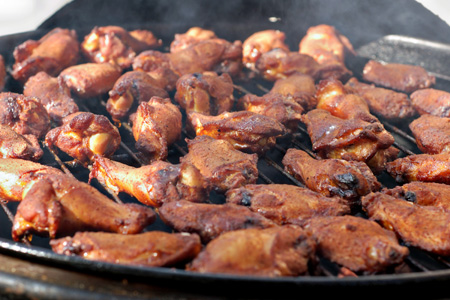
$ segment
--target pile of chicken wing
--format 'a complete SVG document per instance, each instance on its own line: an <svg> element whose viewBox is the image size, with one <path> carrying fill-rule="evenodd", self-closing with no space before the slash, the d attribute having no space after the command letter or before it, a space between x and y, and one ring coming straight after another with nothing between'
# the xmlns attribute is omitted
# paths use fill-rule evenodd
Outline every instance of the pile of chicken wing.
<svg viewBox="0 0 450 300"><path fill-rule="evenodd" d="M450 255L450 236L447 232L450 217L450 140L450 93L433 89L436 79L419 66L368 61L362 74L355 74L346 66L346 58L356 55L350 40L332 26L324 24L310 27L304 36L297 36L298 50L288 46L285 33L271 29L256 32L242 40L228 41L209 29L194 27L175 35L170 45L163 45L157 34L143 29L129 30L116 26L97 27L82 38L72 29L56 28L37 40L28 40L14 48L14 65L8 66L0 59L0 195L4 202L19 202L13 220L11 236L14 241L28 241L32 235L48 237L53 252L112 263L156 267L173 267L193 272L275 277L321 275L320 261L324 259L339 265L341 277L394 272L404 267L410 245L440 255ZM290 143L284 151L280 167L299 183L260 182L258 165L279 143L299 136L312 148L301 149ZM403 156L395 145L395 137L382 125L384 120L408 124L422 154ZM46 151L55 155L65 155L90 172L86 183L57 165L47 166L41 160ZM127 125L140 165L126 163L114 158L124 139L122 130ZM241 91L237 82L262 81L272 87L262 92ZM177 143L185 143L184 152L175 163L167 159ZM386 174L399 183L395 188L384 187L377 177ZM158 217L170 231L148 230ZM85 109L86 104L104 106L106 114L97 114ZM23 88L19 91L7 91L8 79ZM126 204L116 197L120 194L134 200ZM93 183L97 183L105 189L97 189Z"/></svg>

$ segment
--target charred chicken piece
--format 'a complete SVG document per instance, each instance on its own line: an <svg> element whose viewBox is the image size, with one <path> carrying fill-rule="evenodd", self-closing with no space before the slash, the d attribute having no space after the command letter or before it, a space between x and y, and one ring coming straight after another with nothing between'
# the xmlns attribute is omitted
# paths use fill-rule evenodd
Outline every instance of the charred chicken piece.
<svg viewBox="0 0 450 300"><path fill-rule="evenodd" d="M349 54L356 55L352 45L347 37L341 34L335 27L325 24L321 24L316 26L311 27L307 30L306 34L301 40L299 44L299 52L303 54L309 55L315 59L321 66L321 78L333 78L345 80L353 73L345 67L345 56Z"/></svg>
<svg viewBox="0 0 450 300"><path fill-rule="evenodd" d="M425 88L416 91L411 94L410 97L413 106L418 113L422 115L425 114L429 114L440 117L450 117L450 93L445 91L431 88Z"/></svg>
<svg viewBox="0 0 450 300"><path fill-rule="evenodd" d="M76 255L88 260L99 261L124 265L130 265L152 267L171 267L192 260L200 252L202 247L198 236L194 234L189 235L185 234L175 234L159 231L153 231L126 235L121 234L102 232L78 232L72 237L66 237L49 241L54 253L66 255Z"/></svg>
<svg viewBox="0 0 450 300"><path fill-rule="evenodd" d="M362 97L367 103L371 112L377 116L380 116L389 121L398 122L412 117L417 113L410 99L407 94L401 92L397 92L393 90L375 86L374 84L370 84L358 81L358 78L353 77L346 82L345 87L349 92L354 93Z"/></svg>
<svg viewBox="0 0 450 300"><path fill-rule="evenodd" d="M117 128L103 115L98 115L88 112L79 112L69 115L63 119L63 124L50 130L45 137L45 144L54 151L61 150L80 162L85 165L91 162L95 153L109 158L120 146L121 137Z"/></svg>
<svg viewBox="0 0 450 300"><path fill-rule="evenodd" d="M154 96L148 102L144 102L139 105L136 113L131 118L133 124L132 129L133 136L136 141L136 148L148 161L161 160L165 160L168 155L168 148L181 137L182 125L182 115L178 107L173 104L169 98L162 98Z"/></svg>
<svg viewBox="0 0 450 300"><path fill-rule="evenodd" d="M3 91L3 90L5 86L7 73L6 74L6 69L4 57L1 54L0 56L0 92Z"/></svg>
<svg viewBox="0 0 450 300"><path fill-rule="evenodd" d="M416 141L417 146L423 153L430 154L448 153L450 150L450 118L442 117L438 117L433 115L425 114L414 120L410 123L409 127Z"/></svg>
<svg viewBox="0 0 450 300"><path fill-rule="evenodd" d="M277 138L281 137L286 133L286 129L282 124L271 118L255 113L248 111L237 111L233 112L226 112L216 116L210 116L195 112L188 113L188 121L194 129L197 136L206 135L216 139L225 140L231 143L237 149L249 153L254 153L262 155L274 147L276 143Z"/></svg>
<svg viewBox="0 0 450 300"><path fill-rule="evenodd" d="M219 37L217 37L214 31L195 26L190 28L184 33L176 33L173 40L170 45L170 53L174 53L189 47L192 45L205 40L215 39Z"/></svg>
<svg viewBox="0 0 450 300"><path fill-rule="evenodd" d="M265 228L277 226L274 222L264 217L260 214L252 211L246 207L239 205L228 203L224 204L196 203L184 200L174 202L168 202L164 204L159 208L158 213L164 223L178 232L184 232L195 233L199 235L202 242L206 244L226 232L240 229L257 228Z"/></svg>
<svg viewBox="0 0 450 300"><path fill-rule="evenodd" d="M203 135L187 141L189 151L185 156L180 158L180 163L189 163L195 166L200 172L205 180L208 184L208 188L214 190L219 193L223 193L232 188L236 188L247 184L256 183L258 176L258 170L257 166L258 158L257 154L247 154L235 149L228 141L222 140L217 140L209 136Z"/></svg>
<svg viewBox="0 0 450 300"><path fill-rule="evenodd" d="M28 97L21 94L9 92L2 92L0 95L0 124L8 126L21 135L35 135L38 139L42 137L50 130L51 126L50 118L44 106L40 103L38 99L34 97Z"/></svg>
<svg viewBox="0 0 450 300"><path fill-rule="evenodd" d="M386 164L386 171L399 183L418 181L425 182L434 182L450 184L450 153L442 153L440 154L416 154L398 158Z"/></svg>
<svg viewBox="0 0 450 300"><path fill-rule="evenodd" d="M0 158L17 158L36 161L42 157L44 153L40 146L37 138L33 135L21 135L16 132L8 126L4 125L0 125Z"/></svg>
<svg viewBox="0 0 450 300"><path fill-rule="evenodd" d="M76 179L72 175L58 174L48 174L35 180L33 184L24 192L23 199L19 204L14 218L12 232L13 240L18 241L27 234L34 234L42 236L47 236L51 239L74 234L79 231L101 231L125 234L132 234L142 232L144 228L155 221L156 215L151 208L132 203L122 204L113 201L92 186Z"/></svg>
<svg viewBox="0 0 450 300"><path fill-rule="evenodd" d="M381 188L381 184L368 166L363 162L338 159L315 159L305 152L294 148L289 148L282 160L285 170L301 182L310 189L328 197L339 196L353 203L360 199L360 197L369 193L377 191Z"/></svg>
<svg viewBox="0 0 450 300"><path fill-rule="evenodd" d="M264 276L269 277L295 276L306 275L308 272L308 266L314 261L315 247L315 243L300 226L287 225L263 229L247 229L237 230L225 233L209 243L192 262L188 265L187 270L203 273L221 273L239 275Z"/></svg>
<svg viewBox="0 0 450 300"><path fill-rule="evenodd" d="M34 97L39 100L46 110L49 116L51 121L58 125L62 125L62 119L70 114L78 112L79 108L75 100L72 98L70 89L60 77L53 77L44 72L39 72L28 79L24 85L23 94L28 97Z"/></svg>
<svg viewBox="0 0 450 300"><path fill-rule="evenodd" d="M145 72L141 71L128 71L122 75L115 83L113 87L109 92L109 97L106 104L106 109L113 119L118 121L123 119L129 115L140 103L149 101L154 96L164 98L168 98L169 96L168 92L159 86L159 82Z"/></svg>
<svg viewBox="0 0 450 300"><path fill-rule="evenodd" d="M376 221L386 228L395 232L399 238L409 245L440 255L446 256L450 254L450 234L448 224L450 220L450 213L438 207L420 205L383 193L380 192L376 193L372 193L362 198L363 207L370 219Z"/></svg>
<svg viewBox="0 0 450 300"><path fill-rule="evenodd" d="M73 30L59 28L55 28L42 37L38 40L28 40L17 46L14 50L13 54L15 61L13 65L11 74L13 78L22 83L26 82L29 77L43 71L47 73L51 76L56 76L64 69L77 63L79 59L80 48L76 32Z"/></svg>
<svg viewBox="0 0 450 300"><path fill-rule="evenodd" d="M423 67L405 64L392 63L384 64L374 60L370 60L365 64L363 71L363 79L369 82L382 87L388 88L407 93L411 93L419 89L428 88L435 84L435 76L430 75Z"/></svg>
<svg viewBox="0 0 450 300"><path fill-rule="evenodd" d="M226 194L226 202L245 206L280 225L292 224L302 226L307 220L318 216L339 215L349 214L351 209L347 202L339 197L326 197L319 193L306 188L301 187L288 184L251 184L235 189L229 190Z"/></svg>
<svg viewBox="0 0 450 300"><path fill-rule="evenodd" d="M201 73L186 74L180 77L176 84L176 92L174 98L177 102L187 113L192 112L198 112L207 115L217 115L232 109L234 104L234 97L233 93L234 89L231 77L227 74L223 74L219 75L214 72L205 72Z"/></svg>
<svg viewBox="0 0 450 300"><path fill-rule="evenodd" d="M208 198L208 194L201 173L192 165L185 163L175 165L168 162L159 160L147 165L136 167L131 166L96 155L90 175L90 180L95 178L101 183L115 193L124 192L134 197L142 203L154 207L160 207L163 203L182 200L197 202L205 202Z"/></svg>
<svg viewBox="0 0 450 300"><path fill-rule="evenodd" d="M116 64L123 69L130 67L135 56L139 53L145 50L158 48L162 45L162 41L154 36L153 32L146 30L138 30L131 32L119 26L104 26L100 27L94 27L90 33L85 36L81 44L81 51L86 58L91 62L98 63L104 63L106 62Z"/></svg>
<svg viewBox="0 0 450 300"><path fill-rule="evenodd" d="M109 92L121 75L121 69L110 63L83 63L66 68L59 75L65 83L75 95L83 99L101 96Z"/></svg>
<svg viewBox="0 0 450 300"><path fill-rule="evenodd" d="M407 247L400 245L395 233L382 227L376 222L359 217L350 215L345 216L327 216L312 218L308 221L304 228L311 233L317 244L317 252L319 256L322 256L334 262L355 272L359 272L363 274L373 274L384 271L390 267L400 264L410 252Z"/></svg>

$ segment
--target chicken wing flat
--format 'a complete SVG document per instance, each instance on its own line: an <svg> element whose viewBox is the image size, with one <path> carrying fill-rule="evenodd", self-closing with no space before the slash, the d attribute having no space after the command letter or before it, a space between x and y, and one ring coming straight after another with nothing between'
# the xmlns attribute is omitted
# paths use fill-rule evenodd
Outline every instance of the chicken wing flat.
<svg viewBox="0 0 450 300"><path fill-rule="evenodd" d="M206 189L206 185L200 172L193 166L189 164L183 163L175 165L168 162L159 160L147 165L142 166L137 168L96 155L94 161L90 174L90 180L95 178L101 183L115 193L124 192L134 197L142 203L154 207L160 207L163 203L182 200L197 202L204 202L208 199L208 193Z"/></svg>
<svg viewBox="0 0 450 300"><path fill-rule="evenodd" d="M390 267L402 263L405 257L409 255L409 250L407 247L400 245L395 233L382 227L376 222L359 217L350 215L343 216L327 216L311 218L304 227L306 231L311 232L317 244L317 252L319 256L323 256L332 261L355 272L360 272L364 274L372 274L383 271Z"/></svg>
<svg viewBox="0 0 450 300"><path fill-rule="evenodd" d="M51 126L50 118L44 106L40 103L38 99L34 97L28 97L21 94L9 92L2 92L0 95L0 124L6 125L12 128L13 130L22 135L35 135L38 139L42 137L50 130Z"/></svg>
<svg viewBox="0 0 450 300"><path fill-rule="evenodd" d="M446 153L450 151L450 118L434 116L435 115L425 114L412 121L409 126L419 149L424 153L429 154L433 154Z"/></svg>
<svg viewBox="0 0 450 300"><path fill-rule="evenodd" d="M209 136L203 135L187 141L189 151L185 156L180 158L180 162L190 163L198 169L208 184L208 188L220 193L223 193L232 188L236 188L246 184L256 183L258 176L258 170L257 166L258 158L257 154L247 154L235 149L228 141L215 139Z"/></svg>
<svg viewBox="0 0 450 300"><path fill-rule="evenodd" d="M34 181L30 188L25 192L22 200L19 204L13 221L12 238L16 241L29 234L34 234L42 236L47 236L51 239L68 235L72 235L79 231L101 231L125 234L132 234L141 232L147 226L156 220L156 213L149 207L133 203L120 204L110 199L92 186L76 179L72 175L58 174L47 174Z"/></svg>
<svg viewBox="0 0 450 300"><path fill-rule="evenodd" d="M195 26L190 28L184 33L176 33L173 40L170 45L170 53L174 53L189 47L190 46L201 41L207 40L214 39L218 38L214 31Z"/></svg>
<svg viewBox="0 0 450 300"><path fill-rule="evenodd" d="M178 107L173 104L170 98L162 98L154 96L147 102L143 102L138 106L137 111L132 117L132 131L136 144L136 148L144 157L150 161L159 160L165 160L168 155L168 148L181 137L182 123L182 115Z"/></svg>
<svg viewBox="0 0 450 300"><path fill-rule="evenodd" d="M108 63L83 63L66 68L59 75L65 83L75 95L83 99L101 96L109 92L121 75L121 69L115 65Z"/></svg>
<svg viewBox="0 0 450 300"><path fill-rule="evenodd" d="M198 255L202 248L199 237L194 234L173 234L160 231L151 231L142 233L125 235L105 232L78 232L72 237L67 237L51 240L50 245L55 253L66 255L75 255L90 260L129 265L152 267L173 267L191 260Z"/></svg>
<svg viewBox="0 0 450 300"><path fill-rule="evenodd" d="M369 193L377 191L381 188L381 184L368 166L363 162L338 159L314 159L307 152L293 148L289 148L282 160L285 170L301 182L310 189L328 197L338 196L350 201L351 204L360 199L360 197Z"/></svg>
<svg viewBox="0 0 450 300"><path fill-rule="evenodd" d="M139 53L145 50L158 48L162 45L162 41L155 36L151 31L141 29L134 32L131 32L119 26L97 26L92 29L90 33L85 36L80 46L82 54L91 62L98 63L102 63L106 62L116 64L123 69L130 67L135 56Z"/></svg>
<svg viewBox="0 0 450 300"><path fill-rule="evenodd" d="M435 84L435 76L430 75L423 67L405 64L392 63L384 64L374 60L370 60L365 64L363 71L363 79L369 82L382 87L388 88L407 93L411 93L419 89L428 88Z"/></svg>
<svg viewBox="0 0 450 300"><path fill-rule="evenodd" d="M249 153L254 153L262 155L274 147L278 138L283 137L286 133L286 129L282 124L271 118L255 113L248 111L236 111L234 112L226 112L216 116L204 115L200 113L194 112L189 113L188 117L188 121L194 129L197 136L206 135L214 138L228 141L237 149Z"/></svg>
<svg viewBox="0 0 450 300"><path fill-rule="evenodd" d="M226 202L245 206L280 225L292 224L302 226L307 220L318 216L339 215L349 214L351 210L348 202L339 197L326 197L319 193L306 188L288 184L251 184L235 189L229 190L226 194Z"/></svg>
<svg viewBox="0 0 450 300"><path fill-rule="evenodd" d="M372 193L362 198L363 207L367 212L371 220L377 221L384 227L395 232L401 240L410 245L436 254L446 256L450 254L450 234L448 224L450 220L450 213L438 207L420 205L383 193L379 192L377 193Z"/></svg>
<svg viewBox="0 0 450 300"><path fill-rule="evenodd" d="M315 243L300 226L287 225L263 229L245 229L228 232L223 234L208 244L192 262L187 266L187 270L203 273L221 273L239 275L264 276L269 277L295 276L306 275L309 271L308 266L314 262L315 247Z"/></svg>
<svg viewBox="0 0 450 300"><path fill-rule="evenodd" d="M4 58L1 54L0 56L0 92L3 91L4 88L6 83L6 75L7 77L5 62Z"/></svg>
<svg viewBox="0 0 450 300"><path fill-rule="evenodd" d="M22 83L26 82L29 77L41 71L45 72L52 76L56 76L64 69L77 63L79 59L80 48L76 32L73 30L59 28L55 28L42 37L38 40L28 40L17 46L14 50L13 54L15 61L13 65L11 74L13 78Z"/></svg>
<svg viewBox="0 0 450 300"><path fill-rule="evenodd" d="M429 114L440 117L450 117L450 93L445 91L431 88L425 88L413 92L410 96L411 102L414 107L419 114Z"/></svg>
<svg viewBox="0 0 450 300"><path fill-rule="evenodd" d="M233 93L234 89L231 77L227 73L219 75L214 72L204 72L202 73L198 73L186 74L179 78L176 84L176 91L174 98L181 107L188 113L193 111L208 115L217 115L231 110L234 104L234 97Z"/></svg>
<svg viewBox="0 0 450 300"><path fill-rule="evenodd" d="M450 153L443 153L441 154L416 154L398 158L386 164L386 171L399 183L411 182L416 181L445 183L450 184Z"/></svg>
<svg viewBox="0 0 450 300"><path fill-rule="evenodd" d="M70 89L60 77L53 77L42 71L32 76L31 75L24 85L23 90L23 94L28 97L34 97L39 100L46 110L49 116L51 121L60 126L63 118L71 114L79 111L78 103L72 98Z"/></svg>
<svg viewBox="0 0 450 300"><path fill-rule="evenodd" d="M4 125L0 125L0 157L5 158L18 158L36 161L42 157L44 153L42 149L36 136L32 135L21 135L16 132L8 126Z"/></svg>
<svg viewBox="0 0 450 300"><path fill-rule="evenodd" d="M375 86L374 84L370 84L358 81L358 78L353 77L346 82L345 87L349 92L354 93L362 97L367 103L371 112L377 116L380 116L389 121L398 122L413 117L416 113L414 106L407 94L389 89Z"/></svg>
<svg viewBox="0 0 450 300"><path fill-rule="evenodd" d="M115 83L113 87L108 93L109 97L106 103L106 108L108 112L114 120L121 120L128 116L131 112L135 110L140 103L149 101L154 96L164 98L168 98L169 96L168 92L163 88L159 86L158 81L145 72L141 71L128 71L121 76Z"/></svg>
<svg viewBox="0 0 450 300"><path fill-rule="evenodd" d="M173 202L168 202L162 205L158 210L159 215L164 223L178 232L182 232L195 233L199 235L203 243L209 243L210 241L227 232L240 229L257 228L265 228L277 226L275 223L256 212L251 211L249 208L243 206L230 203L221 204L203 203L196 203L184 200Z"/></svg>
<svg viewBox="0 0 450 300"><path fill-rule="evenodd" d="M118 148L121 142L121 137L117 128L110 122L106 116L94 114L89 112L78 112L67 116L63 120L63 124L50 130L45 137L45 144L51 149L55 151L59 149L66 153L83 164L86 164L92 161L94 155L97 154L107 157L111 156Z"/></svg>

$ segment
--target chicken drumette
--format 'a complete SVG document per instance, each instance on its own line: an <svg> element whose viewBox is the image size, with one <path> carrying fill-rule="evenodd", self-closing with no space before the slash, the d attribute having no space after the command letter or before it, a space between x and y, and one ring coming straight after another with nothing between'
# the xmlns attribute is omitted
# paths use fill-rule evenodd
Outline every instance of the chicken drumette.
<svg viewBox="0 0 450 300"><path fill-rule="evenodd" d="M409 127L416 141L417 147L424 153L431 154L448 153L450 150L450 118L434 116L435 115L425 114L414 120L410 123Z"/></svg>
<svg viewBox="0 0 450 300"><path fill-rule="evenodd" d="M21 135L16 132L8 126L4 125L0 125L0 158L18 158L36 161L42 157L44 153L42 149L36 136L32 135Z"/></svg>
<svg viewBox="0 0 450 300"><path fill-rule="evenodd" d="M445 91L431 88L423 88L425 89L420 89L414 92L410 95L411 102L413 106L419 114L429 114L440 117L450 117L450 93Z"/></svg>
<svg viewBox="0 0 450 300"><path fill-rule="evenodd" d="M192 45L205 40L215 39L218 38L214 31L206 29L199 27L191 27L184 33L176 33L170 45L170 53L174 53L189 47Z"/></svg>

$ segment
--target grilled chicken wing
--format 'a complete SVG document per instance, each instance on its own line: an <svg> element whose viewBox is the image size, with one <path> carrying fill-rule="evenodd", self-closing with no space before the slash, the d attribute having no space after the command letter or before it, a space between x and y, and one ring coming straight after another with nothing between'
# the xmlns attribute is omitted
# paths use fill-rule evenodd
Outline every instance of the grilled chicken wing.
<svg viewBox="0 0 450 300"><path fill-rule="evenodd" d="M315 248L315 243L301 227L289 225L263 229L245 229L228 232L223 234L209 243L199 255L187 267L188 270L202 273L224 273L238 275L265 276L270 277L293 276L304 275L308 273L308 266L314 260Z"/></svg>
<svg viewBox="0 0 450 300"><path fill-rule="evenodd" d="M188 113L188 121L194 129L197 136L206 135L214 138L228 141L237 149L245 152L252 153L263 154L275 146L277 138L281 137L286 133L286 129L282 124L271 118L255 113L248 111L238 111L234 112L226 112L216 116L210 116L195 112Z"/></svg>
<svg viewBox="0 0 450 300"><path fill-rule="evenodd" d="M123 69L130 67L135 56L139 53L145 50L158 48L162 45L162 41L156 37L153 33L147 30L142 30L130 31L118 26L104 26L100 27L94 27L89 34L87 34L81 44L81 51L86 58L91 62L98 63L102 63L107 62L116 64Z"/></svg>
<svg viewBox="0 0 450 300"><path fill-rule="evenodd" d="M236 188L246 184L255 183L258 177L258 171L257 164L258 158L257 154L247 154L235 149L228 141L222 140L217 140L211 137L205 135L196 137L191 140L187 140L188 148L189 152L185 156L180 158L180 162L190 163L196 167L201 173L207 183L209 188L219 193L223 193L232 188Z"/></svg>
<svg viewBox="0 0 450 300"><path fill-rule="evenodd" d="M371 220L379 222L384 227L393 231L406 243L410 245L436 254L445 256L450 255L450 233L448 225L450 221L450 213L439 207L427 206L420 205L383 193L380 192L376 193L372 193L362 198L363 207L367 212Z"/></svg>
<svg viewBox="0 0 450 300"><path fill-rule="evenodd" d="M0 158L18 158L36 161L42 157L44 153L40 146L37 138L33 135L21 135L16 132L8 126L4 125L0 125Z"/></svg>
<svg viewBox="0 0 450 300"><path fill-rule="evenodd" d="M248 207L253 211L258 213L280 225L292 224L302 226L307 220L318 216L339 215L349 214L351 210L347 202L339 197L326 197L319 193L306 188L287 184L251 184L235 189L229 190L226 194L226 202L242 205Z"/></svg>
<svg viewBox="0 0 450 300"><path fill-rule="evenodd" d="M9 92L2 92L0 95L0 124L6 125L12 128L13 130L22 135L35 135L38 139L44 136L51 128L50 118L44 106L40 103L38 99L34 97L28 97L21 94Z"/></svg>
<svg viewBox="0 0 450 300"><path fill-rule="evenodd" d="M24 83L23 94L28 97L33 97L37 98L47 111L51 121L60 126L63 118L71 114L79 111L79 107L73 98L72 98L70 89L60 77L53 77L42 71L32 76Z"/></svg>
<svg viewBox="0 0 450 300"><path fill-rule="evenodd" d="M450 93L445 91L431 88L425 88L413 92L410 96L411 102L414 107L419 114L429 114L440 117L450 117Z"/></svg>
<svg viewBox="0 0 450 300"><path fill-rule="evenodd" d="M55 28L42 37L38 40L28 40L17 46L14 50L13 54L15 61L11 73L12 77L23 84L29 77L41 71L45 72L52 76L56 76L64 69L77 63L79 59L79 44L76 32L73 30L59 28Z"/></svg>
<svg viewBox="0 0 450 300"><path fill-rule="evenodd" d="M360 199L360 197L369 193L377 191L381 188L381 184L368 166L363 162L338 159L315 159L305 152L294 148L289 148L282 160L285 170L307 186L310 189L329 197L338 196L348 200L352 203Z"/></svg>
<svg viewBox="0 0 450 300"><path fill-rule="evenodd" d="M425 114L414 120L410 123L409 127L416 141L417 146L423 153L432 154L446 153L450 151L450 118L434 116L434 115Z"/></svg>
<svg viewBox="0 0 450 300"><path fill-rule="evenodd" d="M159 160L147 165L142 166L137 168L96 155L90 175L90 181L94 178L107 187L115 193L124 192L134 197L142 203L154 207L160 207L163 203L182 200L197 202L205 202L208 198L208 194L206 189L206 185L200 172L192 165L185 163L175 165L168 162Z"/></svg>
<svg viewBox="0 0 450 300"><path fill-rule="evenodd" d="M256 212L252 211L246 207L230 203L224 204L196 203L184 200L174 202L168 202L161 206L158 210L159 215L164 223L178 232L184 232L195 233L199 235L203 243L207 243L226 232L240 229L257 228L265 228L277 226L275 223Z"/></svg>
<svg viewBox="0 0 450 300"><path fill-rule="evenodd" d="M132 203L120 204L115 202L90 185L76 179L72 175L58 174L38 174L39 178L24 192L23 199L19 204L13 221L12 236L14 240L18 241L27 234L35 234L55 238L74 234L79 231L101 231L125 234L132 234L141 232L145 227L155 221L156 215L151 208Z"/></svg>
<svg viewBox="0 0 450 300"><path fill-rule="evenodd" d="M362 97L367 103L371 112L377 116L380 116L389 121L398 122L413 117L416 113L414 106L407 94L401 92L397 92L393 90L375 86L374 84L370 84L358 81L358 78L353 77L346 82L345 87L348 91L356 94Z"/></svg>
<svg viewBox="0 0 450 300"><path fill-rule="evenodd" d="M6 75L7 77L5 62L4 58L1 54L0 56L0 92L3 91L4 88L6 83Z"/></svg>
<svg viewBox="0 0 450 300"><path fill-rule="evenodd" d="M363 78L364 80L379 86L388 88L407 93L411 93L419 89L428 88L435 84L435 77L431 75L423 68L419 66L404 64L393 63L385 64L373 60L369 60L365 65L363 71Z"/></svg>
<svg viewBox="0 0 450 300"><path fill-rule="evenodd" d="M128 116L140 103L149 101L154 96L164 98L168 98L169 94L164 88L160 87L158 81L156 80L145 72L141 71L128 71L121 76L115 83L113 87L109 92L109 97L106 104L106 109L113 119L120 120Z"/></svg>
<svg viewBox="0 0 450 300"><path fill-rule="evenodd" d="M407 247L400 245L395 233L384 228L374 221L350 215L344 216L327 216L311 218L304 227L308 232L310 232L317 243L317 252L319 256L323 256L332 261L355 272L360 272L364 274L372 274L384 271L389 267L397 265L401 263L409 253L409 249Z"/></svg>
<svg viewBox="0 0 450 300"><path fill-rule="evenodd" d="M174 53L189 47L192 45L201 41L207 40L214 39L218 38L214 31L195 26L190 28L184 33L176 33L173 40L170 45L170 53Z"/></svg>
<svg viewBox="0 0 450 300"><path fill-rule="evenodd" d="M83 164L86 164L92 161L94 155L97 154L109 157L120 147L121 137L117 128L103 115L98 115L88 112L78 112L65 117L61 126L52 129L45 135L45 143L50 149L55 150L60 149Z"/></svg>
<svg viewBox="0 0 450 300"><path fill-rule="evenodd" d="M121 75L121 69L110 63L83 63L66 68L59 75L72 92L80 98L88 98L100 96L109 92L113 87L115 83Z"/></svg>
<svg viewBox="0 0 450 300"><path fill-rule="evenodd" d="M135 147L149 161L166 159L168 155L168 147L180 139L182 127L182 115L178 107L173 104L169 98L162 98L154 96L148 102L144 102L139 105L136 112L131 118L133 124L132 129L133 136L136 141Z"/></svg>
<svg viewBox="0 0 450 300"><path fill-rule="evenodd" d="M202 247L198 236L194 234L173 234L160 231L151 231L142 233L125 235L105 232L78 232L72 237L66 237L49 241L53 251L59 254L68 255L75 255L90 260L129 265L153 267L170 267L190 261L200 252Z"/></svg>
<svg viewBox="0 0 450 300"><path fill-rule="evenodd" d="M207 115L217 115L231 110L234 104L234 97L233 93L234 89L231 77L227 74L223 74L219 75L214 72L205 72L201 73L185 74L184 76L180 77L176 84L176 92L174 98L183 109L187 112L195 111Z"/></svg>

